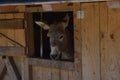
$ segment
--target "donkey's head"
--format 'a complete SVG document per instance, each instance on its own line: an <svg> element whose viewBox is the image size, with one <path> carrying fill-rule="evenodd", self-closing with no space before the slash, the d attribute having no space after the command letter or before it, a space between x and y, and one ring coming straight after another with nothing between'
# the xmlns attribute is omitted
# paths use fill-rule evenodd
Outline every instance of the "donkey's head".
<svg viewBox="0 0 120 80"><path fill-rule="evenodd" d="M36 25L37 24L41 27L46 30L48 30L47 36L48 36L50 40L50 44L51 50L50 55L51 59L59 59L61 54L64 53L66 53L67 47L68 49L67 44L68 44L67 41L67 37L66 28L68 25L69 19L69 17L70 16L66 15L63 20L63 21L58 22L54 22L54 23L49 25L42 22L36 21Z"/></svg>

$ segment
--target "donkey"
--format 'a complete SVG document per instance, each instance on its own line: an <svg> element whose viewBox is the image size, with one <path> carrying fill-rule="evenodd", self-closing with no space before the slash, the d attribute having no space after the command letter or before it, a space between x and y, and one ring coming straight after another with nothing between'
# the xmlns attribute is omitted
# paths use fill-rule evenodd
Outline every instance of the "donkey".
<svg viewBox="0 0 120 80"><path fill-rule="evenodd" d="M50 58L54 60L60 60L58 59L67 60L73 60L74 56L71 42L70 41L70 33L67 28L69 21L69 15L67 14L63 19L63 21L57 22L55 22L49 25L43 22L37 21L34 22L39 25L41 27L46 30L48 30L47 36L49 37L51 51L50 54Z"/></svg>

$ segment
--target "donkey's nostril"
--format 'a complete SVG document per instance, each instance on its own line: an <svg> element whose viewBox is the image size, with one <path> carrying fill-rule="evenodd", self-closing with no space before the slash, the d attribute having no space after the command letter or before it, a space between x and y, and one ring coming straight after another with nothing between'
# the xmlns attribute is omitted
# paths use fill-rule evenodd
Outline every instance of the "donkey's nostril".
<svg viewBox="0 0 120 80"><path fill-rule="evenodd" d="M52 59L56 59L57 55L55 53L54 55L50 55L51 60Z"/></svg>

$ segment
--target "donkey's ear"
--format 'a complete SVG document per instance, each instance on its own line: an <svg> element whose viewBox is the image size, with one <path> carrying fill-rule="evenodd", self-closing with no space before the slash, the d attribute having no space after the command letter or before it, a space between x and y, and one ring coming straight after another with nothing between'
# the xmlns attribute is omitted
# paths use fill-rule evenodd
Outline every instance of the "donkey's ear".
<svg viewBox="0 0 120 80"><path fill-rule="evenodd" d="M35 23L44 29L47 30L50 28L48 25L43 22L37 21L35 21Z"/></svg>
<svg viewBox="0 0 120 80"><path fill-rule="evenodd" d="M67 13L65 17L64 18L65 25L64 23L65 27L67 27L69 23L69 15Z"/></svg>

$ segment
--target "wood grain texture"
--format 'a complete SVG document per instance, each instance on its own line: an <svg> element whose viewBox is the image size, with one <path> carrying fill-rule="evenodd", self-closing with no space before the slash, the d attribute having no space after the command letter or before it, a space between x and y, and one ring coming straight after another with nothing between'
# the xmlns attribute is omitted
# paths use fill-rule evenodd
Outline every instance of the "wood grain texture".
<svg viewBox="0 0 120 80"><path fill-rule="evenodd" d="M6 5L8 6L0 6L0 13L6 13L13 12L11 13L18 12L25 12L25 6L23 5L19 6L21 5L17 6L10 6Z"/></svg>
<svg viewBox="0 0 120 80"><path fill-rule="evenodd" d="M4 46L8 45L8 42L6 40L5 41L1 35L0 37L0 46ZM6 31L2 29L0 29L0 33L7 34L7 31Z"/></svg>
<svg viewBox="0 0 120 80"><path fill-rule="evenodd" d="M27 27L25 28L25 36L26 36L26 46L28 51L29 51L26 53L28 56L31 56L31 57L34 56L34 30L33 30L33 24L34 24L33 17L32 13L27 13L25 14L26 17L25 17L25 26ZM29 52L29 53L28 53Z"/></svg>
<svg viewBox="0 0 120 80"><path fill-rule="evenodd" d="M0 14L0 19L24 19L24 13L6 13L4 14Z"/></svg>
<svg viewBox="0 0 120 80"><path fill-rule="evenodd" d="M53 69L51 69L52 71L52 80L60 80L60 69L51 68Z"/></svg>
<svg viewBox="0 0 120 80"><path fill-rule="evenodd" d="M61 74L60 72L60 79L63 80L69 80L69 72L66 70L60 70Z"/></svg>
<svg viewBox="0 0 120 80"><path fill-rule="evenodd" d="M78 16L77 12L81 10L81 4L79 3L75 3L73 4L73 8L74 22L74 50L75 48L74 52L75 50L74 57L74 61L75 69L73 75L74 75L74 79L77 80L81 80L82 78L82 55L81 57L82 51L81 38L82 38L81 33L81 21L82 20L78 19L77 14Z"/></svg>
<svg viewBox="0 0 120 80"><path fill-rule="evenodd" d="M42 67L34 66L33 67L33 80L43 80L43 68Z"/></svg>
<svg viewBox="0 0 120 80"><path fill-rule="evenodd" d="M85 80L100 80L100 54L99 45L100 47L99 43L100 45L99 38L99 3L95 2L97 3L83 3L81 4L81 8L84 12L85 18L84 16L84 20L83 18L81 22L82 30L82 79Z"/></svg>
<svg viewBox="0 0 120 80"><path fill-rule="evenodd" d="M0 27L1 25L0 29L23 29L24 27L24 21L21 19L12 19L10 20L0 20Z"/></svg>
<svg viewBox="0 0 120 80"><path fill-rule="evenodd" d="M42 76L43 76L42 79L45 80L52 80L51 69L52 68L42 68L42 73L43 71Z"/></svg>
<svg viewBox="0 0 120 80"><path fill-rule="evenodd" d="M120 22L120 17L117 16L120 16L120 9L110 9L106 7L106 4L100 4L104 6L102 7L101 8L101 18L102 18L101 21L101 23L103 23L103 26L101 26L101 31L105 30L104 31L104 38L102 39L101 52L102 52L101 56L102 54L101 59L101 63L102 79L105 80L119 80L120 78L120 59L119 61L120 57L120 51L119 46L120 48L120 41L119 43L120 37L119 38L120 34L120 27L119 27L120 25L119 20ZM103 22L103 18L104 20L104 22Z"/></svg>
<svg viewBox="0 0 120 80"><path fill-rule="evenodd" d="M72 3L66 2L68 3L61 3L51 4L47 4L35 5L37 6L32 5L26 6L26 12L62 12L67 11L65 12L70 11L72 11L73 7L72 8Z"/></svg>
<svg viewBox="0 0 120 80"><path fill-rule="evenodd" d="M100 37L101 45L100 43L101 49L100 48L101 52L101 79L104 80L108 80L107 77L107 69L106 71L108 64L108 59L107 61L108 57L108 44L107 46L108 42L108 10L107 5L104 1L103 3L100 3Z"/></svg>
<svg viewBox="0 0 120 80"><path fill-rule="evenodd" d="M31 80L30 77L29 68L28 59L25 57L21 57L21 70L22 68L21 73L22 80ZM31 72L31 74L32 74L32 73Z"/></svg>
<svg viewBox="0 0 120 80"><path fill-rule="evenodd" d="M4 62L6 66L8 73L10 76L10 80L21 80L20 76L17 72L17 69L16 69L14 64L12 64L10 58L6 58L5 60L4 58Z"/></svg>
<svg viewBox="0 0 120 80"><path fill-rule="evenodd" d="M64 69L69 70L74 70L74 64L72 62L68 62L56 61L49 60L41 59L29 58L29 65L38 66L52 68Z"/></svg>
<svg viewBox="0 0 120 80"><path fill-rule="evenodd" d="M25 48L17 47L12 47L4 46L6 47L0 46L0 55L3 56L25 56Z"/></svg>
<svg viewBox="0 0 120 80"><path fill-rule="evenodd" d="M2 59L0 59L0 65L1 63L0 68L0 80L3 80L5 76L7 69Z"/></svg>
<svg viewBox="0 0 120 80"><path fill-rule="evenodd" d="M14 36L15 36L14 40L19 43L24 47L26 47L26 39L25 30L23 29L18 29L14 31Z"/></svg>

